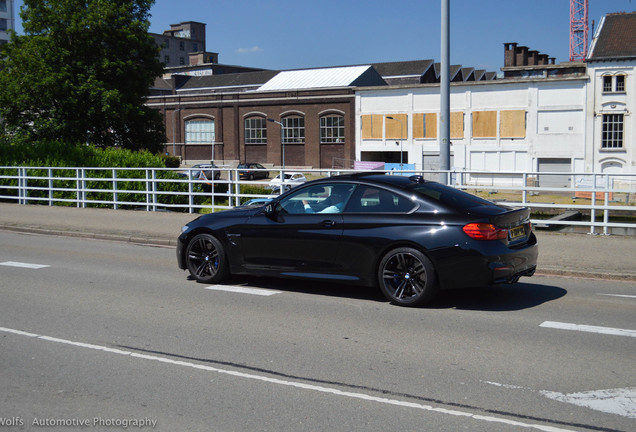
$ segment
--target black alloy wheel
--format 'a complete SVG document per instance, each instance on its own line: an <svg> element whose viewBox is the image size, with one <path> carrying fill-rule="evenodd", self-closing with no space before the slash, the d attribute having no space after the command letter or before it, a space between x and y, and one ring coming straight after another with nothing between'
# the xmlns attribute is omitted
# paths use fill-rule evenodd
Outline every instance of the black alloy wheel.
<svg viewBox="0 0 636 432"><path fill-rule="evenodd" d="M198 234L189 242L186 252L186 264L191 275L198 281L204 283L216 283L221 281L227 276L228 268L227 260L221 243L213 236L209 234Z"/></svg>
<svg viewBox="0 0 636 432"><path fill-rule="evenodd" d="M421 252L412 248L405 247L395 249L386 254L380 262L378 274L380 288L385 297L394 304L404 306L421 306L434 298L439 289L436 280L434 267L430 260Z"/></svg>

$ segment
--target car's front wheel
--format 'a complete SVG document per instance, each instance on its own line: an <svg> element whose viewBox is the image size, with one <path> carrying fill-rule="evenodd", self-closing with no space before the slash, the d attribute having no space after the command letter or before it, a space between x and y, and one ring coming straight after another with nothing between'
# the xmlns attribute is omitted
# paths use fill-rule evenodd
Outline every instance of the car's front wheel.
<svg viewBox="0 0 636 432"><path fill-rule="evenodd" d="M214 236L204 233L195 236L189 243L186 250L186 261L187 267L190 273L197 281L205 283L217 283L224 279L228 273L228 266L227 259L222 245Z"/></svg>
<svg viewBox="0 0 636 432"><path fill-rule="evenodd" d="M434 265L422 252L412 248L405 247L395 249L387 253L381 260L378 271L379 286L385 297L394 304L405 306L421 306L434 298L439 289L436 280Z"/></svg>

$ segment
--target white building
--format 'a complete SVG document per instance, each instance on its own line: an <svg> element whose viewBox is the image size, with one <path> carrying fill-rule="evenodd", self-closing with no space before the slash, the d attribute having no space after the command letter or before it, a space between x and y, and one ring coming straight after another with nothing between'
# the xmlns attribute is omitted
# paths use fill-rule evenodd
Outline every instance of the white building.
<svg viewBox="0 0 636 432"><path fill-rule="evenodd" d="M451 168L456 170L491 171L583 171L585 164L585 117L587 76L574 76L548 79L536 78L457 83L451 86ZM439 163L439 85L418 85L388 89L384 88L358 89L356 99L357 133L356 160L403 162L415 165L416 169L439 169Z"/></svg>
<svg viewBox="0 0 636 432"><path fill-rule="evenodd" d="M0 45L8 43L10 39L9 35L8 30L14 30L14 4L13 0L0 0Z"/></svg>
<svg viewBox="0 0 636 432"><path fill-rule="evenodd" d="M563 176L543 176L550 186L570 186L570 172L636 173L636 159L633 110L636 96L633 78L636 65L636 13L608 15L600 24L587 63L562 63L557 65L552 61L536 60L540 55L516 44L505 44L504 78L491 81L459 82L451 84L451 169L472 171L563 172ZM356 92L356 160L408 163L416 169L439 169L439 123L440 89L438 84L413 84L389 87L359 88Z"/></svg>
<svg viewBox="0 0 636 432"><path fill-rule="evenodd" d="M602 18L593 39L587 59L590 80L587 89L587 101L586 157L585 166L586 171L609 173L636 173L636 139L634 111L636 107L635 75L636 67L636 13L608 14Z"/></svg>

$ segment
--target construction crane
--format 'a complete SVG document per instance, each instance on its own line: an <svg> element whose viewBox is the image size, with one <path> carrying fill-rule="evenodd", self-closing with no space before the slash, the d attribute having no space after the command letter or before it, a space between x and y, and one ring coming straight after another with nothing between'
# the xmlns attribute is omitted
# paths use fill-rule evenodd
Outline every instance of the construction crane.
<svg viewBox="0 0 636 432"><path fill-rule="evenodd" d="M587 55L588 49L588 12L589 0L570 0L570 47L569 51L570 57L570 61L584 61Z"/></svg>

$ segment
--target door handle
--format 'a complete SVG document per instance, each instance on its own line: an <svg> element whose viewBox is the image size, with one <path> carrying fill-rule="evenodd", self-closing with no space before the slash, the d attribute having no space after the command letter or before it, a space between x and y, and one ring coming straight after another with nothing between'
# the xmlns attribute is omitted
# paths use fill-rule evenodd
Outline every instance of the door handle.
<svg viewBox="0 0 636 432"><path fill-rule="evenodd" d="M336 225L336 221L332 220L325 220L322 222L322 226L325 227L329 228L330 227L334 227Z"/></svg>

